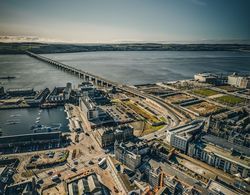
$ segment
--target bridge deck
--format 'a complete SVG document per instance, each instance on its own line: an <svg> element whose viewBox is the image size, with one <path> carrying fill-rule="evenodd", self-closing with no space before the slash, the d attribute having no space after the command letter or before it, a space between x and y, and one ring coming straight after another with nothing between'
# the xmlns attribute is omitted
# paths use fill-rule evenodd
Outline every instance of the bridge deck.
<svg viewBox="0 0 250 195"><path fill-rule="evenodd" d="M30 56L45 62L56 66L61 67L68 70L68 71L72 71L80 75L88 76L89 77L94 79L98 81L104 82L113 86L119 86L119 84L117 82L111 81L107 79L101 77L93 74L76 68L72 66L67 65L57 61L51 59L38 54L37 54L27 51L27 54Z"/></svg>

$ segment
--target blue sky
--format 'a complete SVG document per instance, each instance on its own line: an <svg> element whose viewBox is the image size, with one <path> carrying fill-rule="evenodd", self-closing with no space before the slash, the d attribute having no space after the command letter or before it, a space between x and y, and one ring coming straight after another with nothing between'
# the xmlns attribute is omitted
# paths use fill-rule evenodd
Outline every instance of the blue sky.
<svg viewBox="0 0 250 195"><path fill-rule="evenodd" d="M250 40L250 0L0 0L0 35L2 39L9 39L11 35L13 39L19 38L21 40L29 39L49 41L59 41L83 43L135 42L214 42Z"/></svg>

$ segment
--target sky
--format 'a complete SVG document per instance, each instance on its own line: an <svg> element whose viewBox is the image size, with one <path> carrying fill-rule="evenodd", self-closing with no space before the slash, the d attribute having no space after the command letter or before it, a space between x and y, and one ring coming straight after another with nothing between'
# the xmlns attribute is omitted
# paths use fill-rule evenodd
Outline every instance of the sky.
<svg viewBox="0 0 250 195"><path fill-rule="evenodd" d="M0 41L29 41L52 42L89 43L146 42L187 43L201 43L205 42L209 43L238 42L250 42L250 0L0 0Z"/></svg>

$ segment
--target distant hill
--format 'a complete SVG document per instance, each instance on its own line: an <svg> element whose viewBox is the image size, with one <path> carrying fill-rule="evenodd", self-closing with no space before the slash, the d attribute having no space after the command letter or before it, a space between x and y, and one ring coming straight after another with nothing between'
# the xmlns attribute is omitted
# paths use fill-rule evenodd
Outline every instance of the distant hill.
<svg viewBox="0 0 250 195"><path fill-rule="evenodd" d="M250 52L250 45L246 44L169 44L147 43L135 43L113 44L61 44L31 43L0 43L0 54L21 54L28 50L37 53L59 53L82 52L106 51L243 51Z"/></svg>

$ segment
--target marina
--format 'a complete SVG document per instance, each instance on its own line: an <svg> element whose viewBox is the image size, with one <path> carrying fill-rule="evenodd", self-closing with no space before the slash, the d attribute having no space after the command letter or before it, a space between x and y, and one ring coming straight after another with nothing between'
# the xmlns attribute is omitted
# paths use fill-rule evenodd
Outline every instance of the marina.
<svg viewBox="0 0 250 195"><path fill-rule="evenodd" d="M62 105L60 107L48 109L31 108L27 109L16 109L4 110L0 110L0 127L2 130L2 136L18 135L30 133L51 132L59 130L60 131L65 132L69 131L68 123L68 119L66 119L66 114Z"/></svg>

